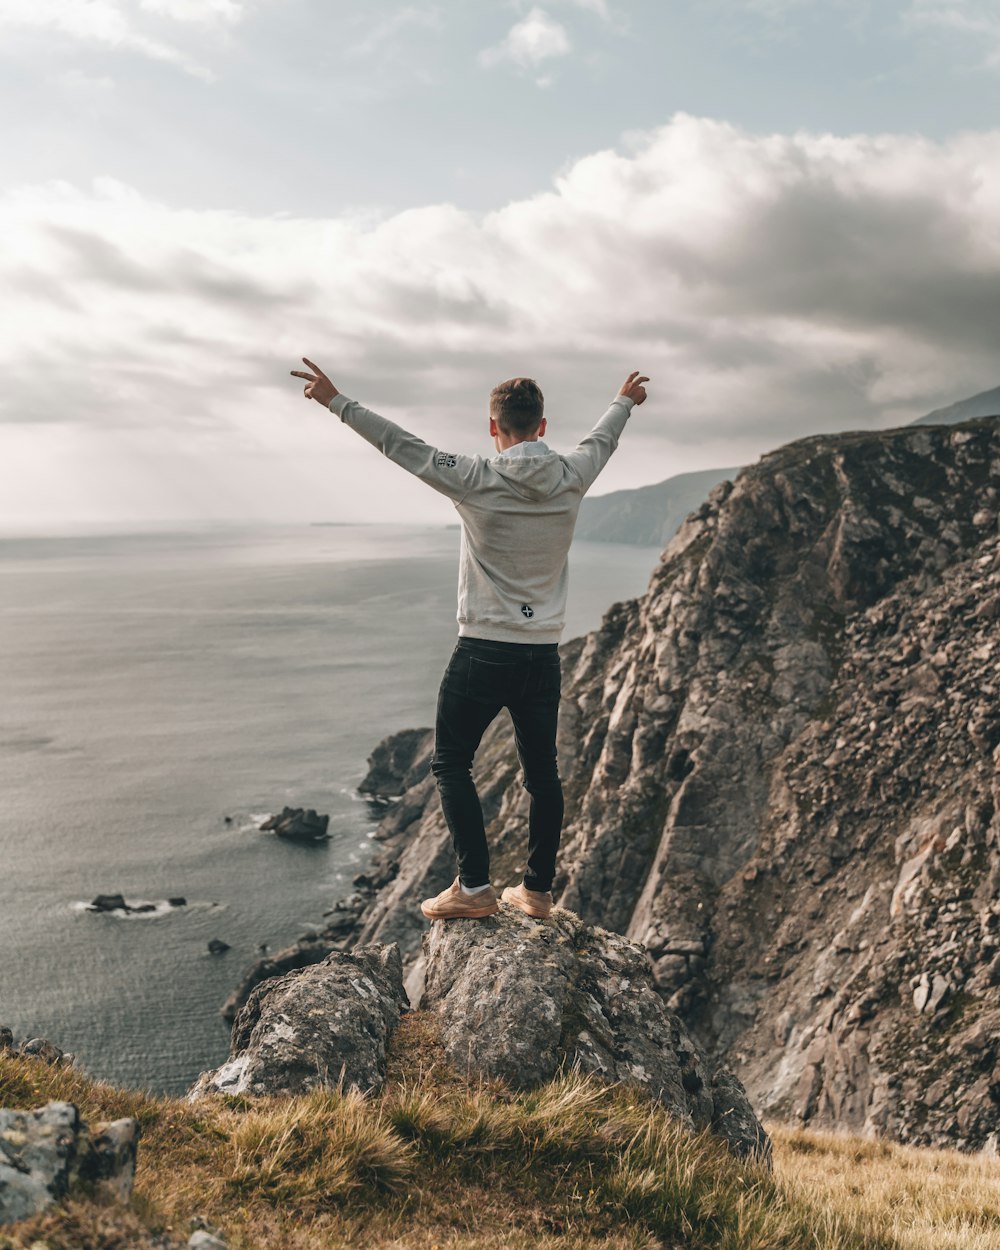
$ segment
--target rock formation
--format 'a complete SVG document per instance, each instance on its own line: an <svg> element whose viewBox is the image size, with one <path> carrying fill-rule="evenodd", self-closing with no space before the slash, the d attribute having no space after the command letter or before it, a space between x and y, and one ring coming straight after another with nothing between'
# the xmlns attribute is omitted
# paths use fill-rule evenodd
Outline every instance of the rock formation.
<svg viewBox="0 0 1000 1250"><path fill-rule="evenodd" d="M325 842L328 838L329 815L320 815L313 809L292 808L285 806L280 814L271 817L259 826L262 831L269 831L284 839L304 843Z"/></svg>
<svg viewBox="0 0 1000 1250"><path fill-rule="evenodd" d="M460 1075L502 1079L515 1088L531 1088L553 1078L561 1067L573 1067L607 1081L641 1086L690 1129L708 1129L723 1138L732 1153L770 1163L770 1143L735 1075L706 1057L657 992L643 949L624 938L585 924L561 908L545 921L535 921L508 906L487 920L438 922L425 937L426 979L423 1007L438 1015L445 1058ZM235 1022L229 1060L217 1070L203 1075L189 1093L192 1099L214 1093L293 1094L331 1083L364 1091L380 1089L385 1077L388 1039L407 1006L399 949L393 944L333 953L316 965L267 980L253 990Z"/></svg>
<svg viewBox="0 0 1000 1250"><path fill-rule="evenodd" d="M421 781L428 771L433 747L433 733L427 729L403 730L392 735L376 746L368 761L368 772L358 787L358 792L385 798L397 798Z"/></svg>
<svg viewBox="0 0 1000 1250"><path fill-rule="evenodd" d="M408 1005L402 982L402 966L396 946L359 948L349 954L335 953L318 964L262 982L252 992L234 1023L229 1060L216 1071L203 1074L190 1093L193 1098L209 1093L296 1094L327 1084L367 1091L381 1087L385 1074L387 1040Z"/></svg>
<svg viewBox="0 0 1000 1250"><path fill-rule="evenodd" d="M43 1211L50 1204L67 1195L79 1181L94 1183L122 1202L131 1195L140 1125L135 1119L127 1118L89 1128L81 1121L76 1106L65 1102L51 1102L35 1111L0 1109L0 1225L26 1219Z"/></svg>
<svg viewBox="0 0 1000 1250"><path fill-rule="evenodd" d="M334 951L341 948L334 941L311 934L280 950L272 956L266 956L256 961L244 975L239 985L227 998L221 1009L221 1015L231 1023L247 1002L254 989L265 981L321 962Z"/></svg>
<svg viewBox="0 0 1000 1250"><path fill-rule="evenodd" d="M690 1129L709 1128L723 1138L734 1155L770 1160L770 1143L747 1100L745 1091L730 1071L709 1065L676 1016L669 1012L654 986L650 967L641 949L620 936L584 924L571 913L557 908L547 921L532 920L513 907L502 907L498 914L485 920L433 924L424 941L427 983L422 1006L439 1013L445 1053L458 1070L502 1079L515 1088L530 1088L551 1079L563 1064L612 1082L641 1086Z"/></svg>
<svg viewBox="0 0 1000 1250"><path fill-rule="evenodd" d="M16 1044L12 1030L6 1026L0 1026L0 1055L6 1052L40 1059L53 1066L71 1066L75 1061L75 1055L64 1051L54 1043L47 1039L39 1037L29 1037Z"/></svg>
<svg viewBox="0 0 1000 1250"><path fill-rule="evenodd" d="M645 945L659 991L704 1047L734 1066L760 1112L970 1150L995 1142L1000 1096L1000 793L998 789L1000 662L1000 421L981 419L958 425L812 437L778 450L716 489L667 547L644 598L613 606L597 631L562 647L564 686L559 753L568 806L557 894L563 906ZM385 815L373 878L385 883L361 894L319 938L335 945L396 941L417 989L424 927L418 904L453 878L451 850L430 777L423 774ZM499 884L516 879L525 855L527 808L505 714L485 736L476 764Z"/></svg>
<svg viewBox="0 0 1000 1250"><path fill-rule="evenodd" d="M145 901L130 904L120 892L113 894L98 894L86 908L93 912L110 913L119 912L127 914L140 914L161 912L168 908L179 908L187 906L187 898L180 896L175 896L159 902Z"/></svg>

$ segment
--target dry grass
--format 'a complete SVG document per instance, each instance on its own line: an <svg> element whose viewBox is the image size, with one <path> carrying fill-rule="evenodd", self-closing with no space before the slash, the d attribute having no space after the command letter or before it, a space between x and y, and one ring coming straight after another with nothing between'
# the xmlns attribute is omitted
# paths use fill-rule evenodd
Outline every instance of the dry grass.
<svg viewBox="0 0 1000 1250"><path fill-rule="evenodd" d="M55 1097L75 1101L88 1121L136 1114L143 1126L135 1193L129 1211L80 1198L0 1236L0 1250L43 1245L50 1250L113 1250L184 1244L195 1215L221 1231L233 1250L306 1250L377 1247L391 1250L482 1250L530 1245L546 1250L911 1250L976 1250L997 1243L996 1167L940 1152L920 1152L777 1128L775 1175L733 1160L708 1136L691 1137L634 1090L612 1089L569 1075L533 1092L516 1095L497 1082L471 1087L443 1062L432 1021L414 1012L397 1032L386 1087L376 1099L326 1089L295 1099L207 1099L195 1104L125 1091L31 1060L0 1057L0 1106L33 1106ZM927 1177L940 1182L933 1201Z"/></svg>
<svg viewBox="0 0 1000 1250"><path fill-rule="evenodd" d="M1000 1161L953 1151L906 1147L889 1142L864 1140L854 1136L803 1130L780 1125L767 1125L775 1147L775 1169L786 1192L798 1194L804 1200L838 1210L850 1210L876 1234L907 1250L997 1250L1000 1245Z"/></svg>

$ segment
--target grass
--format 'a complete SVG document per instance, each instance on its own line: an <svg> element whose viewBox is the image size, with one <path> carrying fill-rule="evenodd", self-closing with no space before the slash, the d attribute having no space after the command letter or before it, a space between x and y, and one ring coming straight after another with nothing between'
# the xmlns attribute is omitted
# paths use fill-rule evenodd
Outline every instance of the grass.
<svg viewBox="0 0 1000 1250"><path fill-rule="evenodd" d="M906 1147L887 1141L865 1141L854 1136L771 1126L777 1170L790 1190L809 1202L822 1194L824 1202L838 1210L850 1210L875 1232L907 1250L995 1250L1000 1244L1000 1161L948 1150Z"/></svg>
<svg viewBox="0 0 1000 1250"><path fill-rule="evenodd" d="M442 1059L433 1018L412 1012L395 1035L386 1086L372 1099L328 1089L291 1099L219 1098L192 1103L114 1088L75 1072L12 1056L0 1057L0 1106L36 1106L54 1097L74 1101L88 1121L134 1114L143 1126L135 1191L128 1209L80 1196L41 1217L0 1231L0 1250L135 1250L185 1242L195 1216L219 1230L233 1250L308 1250L375 1247L399 1250L477 1250L530 1245L548 1250L884 1250L975 1250L998 1244L1000 1165L941 1151L924 1151L775 1127L775 1174L732 1159L707 1135L691 1136L636 1090L608 1087L571 1073L529 1093L514 1093L497 1081L471 1086Z"/></svg>

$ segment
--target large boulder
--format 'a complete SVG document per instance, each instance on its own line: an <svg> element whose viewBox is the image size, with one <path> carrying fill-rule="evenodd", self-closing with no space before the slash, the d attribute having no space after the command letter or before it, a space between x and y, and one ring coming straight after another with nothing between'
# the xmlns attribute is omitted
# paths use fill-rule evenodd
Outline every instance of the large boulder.
<svg viewBox="0 0 1000 1250"><path fill-rule="evenodd" d="M65 1196L79 1180L96 1183L124 1202L131 1194L140 1124L131 1117L88 1128L73 1103L51 1102L35 1111L0 1109L0 1225L36 1216L55 1201Z"/></svg>
<svg viewBox="0 0 1000 1250"><path fill-rule="evenodd" d="M609 1081L641 1086L691 1129L709 1128L723 1138L733 1154L770 1161L770 1143L735 1075L709 1063L657 991L645 950L622 937L586 924L567 910L556 909L547 921L535 921L510 907L485 920L435 922L425 938L426 984L422 1006L440 1014L442 1041L450 1061L462 1070L503 1079L517 1088L529 1088L552 1078L560 1067L570 1066Z"/></svg>
<svg viewBox="0 0 1000 1250"><path fill-rule="evenodd" d="M293 808L285 806L280 814L272 816L259 826L262 831L272 831L280 838L307 844L326 841L328 837L329 815L319 815L314 809Z"/></svg>
<svg viewBox="0 0 1000 1250"><path fill-rule="evenodd" d="M253 991L234 1023L229 1060L215 1071L203 1074L190 1092L191 1099L211 1093L298 1094L326 1084L367 1091L380 1088L385 1076L387 1040L408 1005L402 982L402 964L397 946L362 947L350 953L334 952L318 964L261 983Z"/></svg>
<svg viewBox="0 0 1000 1250"><path fill-rule="evenodd" d="M260 958L245 972L239 985L229 995L220 1010L225 1020L232 1022L247 1003L254 989L269 979L280 978L286 974L321 962L337 948L332 941L320 938L314 934L303 937L272 955Z"/></svg>

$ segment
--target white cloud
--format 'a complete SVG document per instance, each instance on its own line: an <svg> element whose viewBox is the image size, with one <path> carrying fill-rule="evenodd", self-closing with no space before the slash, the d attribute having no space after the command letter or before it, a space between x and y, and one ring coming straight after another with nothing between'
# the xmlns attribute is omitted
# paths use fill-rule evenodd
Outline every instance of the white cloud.
<svg viewBox="0 0 1000 1250"><path fill-rule="evenodd" d="M242 0L139 0L139 9L183 22L207 24L219 21L233 23L240 21L245 15L245 5Z"/></svg>
<svg viewBox="0 0 1000 1250"><path fill-rule="evenodd" d="M611 21L611 14L606 0L567 0L572 6L587 11L592 12L606 21Z"/></svg>
<svg viewBox="0 0 1000 1250"><path fill-rule="evenodd" d="M572 165L549 191L482 216L431 204L374 222L347 217L295 219L173 209L107 179L85 190L62 184L20 188L0 198L0 286L5 333L0 345L0 499L40 508L53 491L86 494L87 480L57 480L20 467L46 463L39 440L63 447L71 424L75 460L113 478L108 448L120 445L124 500L148 474L177 495L176 514L271 510L276 515L438 516L442 504L300 398L288 371L304 353L326 365L342 387L449 449L488 452L484 400L492 383L519 373L537 377L546 393L553 444L561 448L581 437L630 368L652 375L651 396L600 484L604 490L656 480L683 469L744 461L790 438L818 431L899 422L998 382L994 314L1000 297L1000 132L968 134L940 144L909 135L752 135L726 124L681 115L619 151L600 151Z"/></svg>
<svg viewBox="0 0 1000 1250"><path fill-rule="evenodd" d="M911 27L920 27L949 32L975 40L978 48L986 53L986 64L993 68L1000 68L1000 7L995 0L911 0L904 18Z"/></svg>
<svg viewBox="0 0 1000 1250"><path fill-rule="evenodd" d="M564 27L553 19L542 9L536 7L510 29L501 43L480 53L480 62L485 66L492 66L507 60L522 69L535 69L547 60L567 55L571 49L569 37Z"/></svg>
<svg viewBox="0 0 1000 1250"><path fill-rule="evenodd" d="M104 96L114 89L115 84L113 79L106 75L91 75L77 68L72 68L58 75L54 81L57 86L77 96L90 98Z"/></svg>
<svg viewBox="0 0 1000 1250"><path fill-rule="evenodd" d="M359 20L365 31L365 35L346 50L349 56L365 56L381 51L401 33L414 27L435 30L442 27L442 16L438 7L422 8L407 5L378 21L373 21L366 12Z"/></svg>
<svg viewBox="0 0 1000 1250"><path fill-rule="evenodd" d="M4 0L0 6L0 31L35 31L135 54L174 65L189 74L207 80L212 78L211 71L198 60L143 27L144 14L174 19L189 25L193 23L234 22L244 15L243 5L236 0Z"/></svg>
<svg viewBox="0 0 1000 1250"><path fill-rule="evenodd" d="M784 17L790 12L815 5L818 0L736 0L737 6L773 19Z"/></svg>

